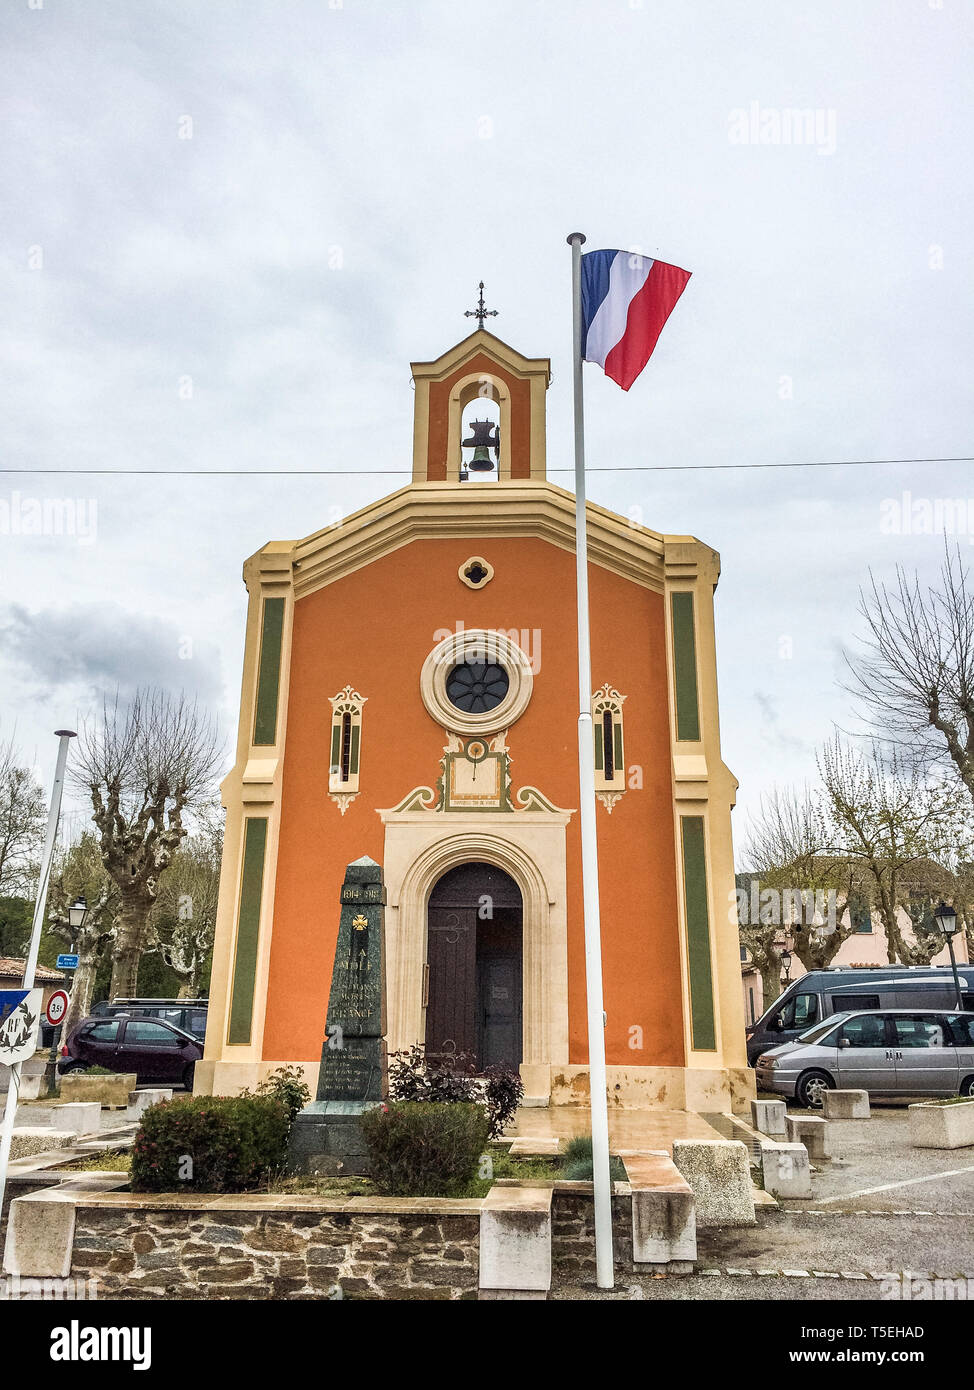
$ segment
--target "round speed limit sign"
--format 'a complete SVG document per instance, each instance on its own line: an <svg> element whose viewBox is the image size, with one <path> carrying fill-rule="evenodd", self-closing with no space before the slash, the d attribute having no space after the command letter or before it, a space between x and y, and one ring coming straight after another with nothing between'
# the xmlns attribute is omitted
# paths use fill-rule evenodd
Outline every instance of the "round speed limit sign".
<svg viewBox="0 0 974 1390"><path fill-rule="evenodd" d="M46 1020L49 1025L56 1026L62 1021L67 1011L69 999L67 993L63 990L56 990L51 994L46 1007Z"/></svg>

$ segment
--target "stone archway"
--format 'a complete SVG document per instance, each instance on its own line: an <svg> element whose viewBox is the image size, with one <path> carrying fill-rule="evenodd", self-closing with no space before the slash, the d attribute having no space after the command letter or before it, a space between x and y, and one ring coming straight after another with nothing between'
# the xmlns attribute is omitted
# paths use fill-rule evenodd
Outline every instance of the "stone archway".
<svg viewBox="0 0 974 1390"><path fill-rule="evenodd" d="M469 862L490 863L510 875L521 894L523 906L522 1022L523 1056L521 1071L528 1096L547 1096L552 1068L568 1065L568 980L565 828L572 813L557 811L526 811L490 817L491 829L484 829L485 815L469 812L442 815L420 810L381 812L386 825L384 873L387 892L386 943L388 1024L387 1042L391 1052L426 1039L424 995L427 937L427 909L433 888L447 871Z"/></svg>
<svg viewBox="0 0 974 1390"><path fill-rule="evenodd" d="M522 1013L523 904L517 884L505 871L489 864L472 862L448 870L434 885L429 901L424 994L426 1056L459 1053L473 1059L479 1073L496 1066L516 1070L523 1058Z"/></svg>

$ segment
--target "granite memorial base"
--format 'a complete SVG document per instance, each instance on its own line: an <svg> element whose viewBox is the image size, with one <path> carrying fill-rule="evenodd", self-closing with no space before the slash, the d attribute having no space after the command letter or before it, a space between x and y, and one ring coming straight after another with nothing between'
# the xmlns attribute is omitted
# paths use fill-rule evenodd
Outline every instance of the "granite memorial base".
<svg viewBox="0 0 974 1390"><path fill-rule="evenodd" d="M345 1176L367 1176L370 1170L368 1153L362 1132L361 1115L381 1102L371 1101L315 1101L299 1113L292 1125L289 1141L288 1171L296 1175Z"/></svg>

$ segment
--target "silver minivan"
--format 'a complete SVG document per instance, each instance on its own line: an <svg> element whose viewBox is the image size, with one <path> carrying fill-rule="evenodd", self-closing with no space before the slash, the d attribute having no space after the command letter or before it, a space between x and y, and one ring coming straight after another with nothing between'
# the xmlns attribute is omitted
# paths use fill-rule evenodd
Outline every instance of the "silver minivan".
<svg viewBox="0 0 974 1390"><path fill-rule="evenodd" d="M801 1034L798 1040L764 1051L756 1061L757 1089L786 1096L806 1108L820 1108L825 1089L861 1089L874 1096L974 1096L974 1013L942 1010L892 1009L837 1013Z"/></svg>

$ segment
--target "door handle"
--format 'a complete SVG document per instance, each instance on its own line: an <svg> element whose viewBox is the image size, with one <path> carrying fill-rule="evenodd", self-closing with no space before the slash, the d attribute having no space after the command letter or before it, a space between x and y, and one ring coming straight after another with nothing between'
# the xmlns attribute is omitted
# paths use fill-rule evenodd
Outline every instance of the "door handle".
<svg viewBox="0 0 974 1390"><path fill-rule="evenodd" d="M422 1008L428 1007L429 999L429 989L430 967L428 963L424 963L423 968L422 999Z"/></svg>

